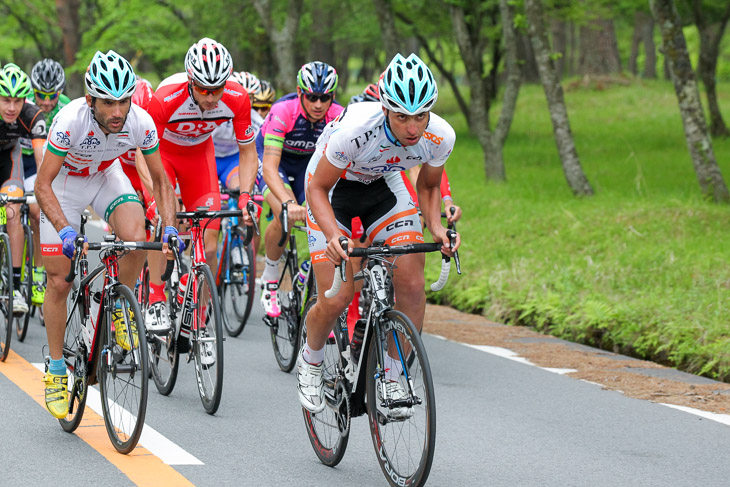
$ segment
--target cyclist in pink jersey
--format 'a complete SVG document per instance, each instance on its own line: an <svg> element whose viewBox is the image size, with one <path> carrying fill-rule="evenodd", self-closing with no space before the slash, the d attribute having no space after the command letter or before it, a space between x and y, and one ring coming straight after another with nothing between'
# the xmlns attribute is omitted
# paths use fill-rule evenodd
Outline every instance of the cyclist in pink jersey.
<svg viewBox="0 0 730 487"><path fill-rule="evenodd" d="M306 217L304 182L306 167L313 152L318 138L327 123L335 119L344 109L334 101L339 76L334 68L323 62L315 61L302 66L297 77L297 92L285 96L274 104L257 137L257 149L262 162L262 170L257 181L259 190L276 215L281 212L281 203L288 202L289 221L304 221ZM276 317L281 314L278 297L279 260L284 248L277 245L281 234L281 224L276 217L267 228L265 234L266 264L261 278L262 284L261 303L267 316Z"/></svg>
<svg viewBox="0 0 730 487"><path fill-rule="evenodd" d="M258 167L256 151L253 143L254 131L251 125L251 104L248 94L239 83L229 79L233 69L231 56L224 46L209 38L204 38L191 46L185 59L186 72L171 76L160 84L148 108L160 135L160 150L163 164L171 183L178 182L183 203L189 210L203 205L213 210L220 210L220 199L213 141L211 135L217 126L231 119L239 148L239 182L242 191L238 206L244 209L249 200ZM146 324L149 331L164 335L170 328L165 302L164 289L160 276L165 263L160 256L152 255L149 261L151 269L158 269L159 273L151 271L150 298ZM220 222L214 219L207 227L204 236L207 263L213 269L217 268L217 241ZM245 213L242 221L247 225L252 225L252 219Z"/></svg>

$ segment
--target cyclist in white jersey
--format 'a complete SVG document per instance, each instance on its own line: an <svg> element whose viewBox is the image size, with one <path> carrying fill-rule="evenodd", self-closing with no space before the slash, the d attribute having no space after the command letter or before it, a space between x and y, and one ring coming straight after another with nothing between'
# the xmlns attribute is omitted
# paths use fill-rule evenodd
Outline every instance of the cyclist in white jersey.
<svg viewBox="0 0 730 487"><path fill-rule="evenodd" d="M81 214L88 205L111 224L120 240L145 241L143 209L117 158L131 149L140 148L145 156L164 223L166 223L164 241L177 234L177 229L171 225L174 221L174 195L165 175L159 154L156 128L150 115L130 101L135 88L135 76L130 63L113 51L104 54L97 51L84 78L88 95L71 102L58 113L50 129L43 161L36 180L36 195L41 208L40 224L41 246L48 275L47 298L45 302L45 318L51 363L44 378L46 388L45 395L47 408L57 418L66 417L68 407L67 373L62 354L66 314L66 300L71 284L65 281L79 228ZM131 287L140 271L145 257L144 253L130 252L120 263L120 281ZM128 350L137 337L128 337L124 327L118 325L116 339L120 346Z"/></svg>
<svg viewBox="0 0 730 487"><path fill-rule="evenodd" d="M451 249L440 216L440 185L443 167L453 148L456 134L447 122L430 111L437 99L437 87L430 70L414 53L405 59L398 53L381 76L379 83L381 103L368 102L351 105L324 129L307 169L306 182L309 246L318 289L330 289L333 279L335 265L348 257L339 244L339 236L347 235L349 249L355 248L351 238L353 217L359 216L370 240L395 245L423 242L423 235L417 211L400 173L408 168L423 165L417 181L418 196L423 215L435 242L442 243L443 252L451 257L460 244L459 236ZM347 271L349 277L335 297L329 298L320 293L307 321L307 340L298 359L298 395L303 408L316 413L324 408L322 369L325 342L336 319L348 305L354 294L352 266L348 262ZM396 296L396 308L405 313L420 330L425 312L424 272L425 258L423 254L412 254L400 257L393 279ZM405 392L396 380L402 371L400 361L391 357L390 350L385 362L388 394L395 399L405 397ZM410 409L405 407L393 411L395 416L409 417Z"/></svg>

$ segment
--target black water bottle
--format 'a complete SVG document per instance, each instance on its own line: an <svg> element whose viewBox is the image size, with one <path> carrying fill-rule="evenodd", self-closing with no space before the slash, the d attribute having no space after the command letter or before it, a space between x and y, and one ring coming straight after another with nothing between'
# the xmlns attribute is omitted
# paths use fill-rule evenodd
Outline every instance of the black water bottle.
<svg viewBox="0 0 730 487"><path fill-rule="evenodd" d="M355 324L350 348L351 356L354 363L358 363L362 344L363 342L366 324L366 319L359 319Z"/></svg>

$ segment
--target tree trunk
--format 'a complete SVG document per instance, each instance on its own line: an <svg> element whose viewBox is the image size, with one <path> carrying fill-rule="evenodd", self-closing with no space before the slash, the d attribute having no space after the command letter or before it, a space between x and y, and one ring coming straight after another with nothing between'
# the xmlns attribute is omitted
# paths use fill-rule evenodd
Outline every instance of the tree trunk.
<svg viewBox="0 0 730 487"><path fill-rule="evenodd" d="M649 79L657 79L656 65L657 59L653 33L654 29L654 19L649 13L642 13L646 20L643 24L642 35L645 53L645 60L643 77Z"/></svg>
<svg viewBox="0 0 730 487"><path fill-rule="evenodd" d="M61 29L63 38L64 66L70 66L75 63L76 57L81 41L81 31L79 21L79 14L80 0L56 0L55 2L59 25ZM67 87L65 91L70 98L74 98L84 95L82 74L78 73L71 73L66 84Z"/></svg>
<svg viewBox="0 0 730 487"><path fill-rule="evenodd" d="M567 30L566 21L554 19L551 22L551 28L553 52L561 54L555 61L555 65L558 76L560 79L567 74L565 73L567 49ZM536 68L537 77L536 81L539 81L539 75Z"/></svg>
<svg viewBox="0 0 730 487"><path fill-rule="evenodd" d="M286 19L282 28L277 30L272 18L272 11L271 0L253 0L253 4L260 16L265 30L268 35L273 47L273 53L277 68L277 73L275 85L281 94L293 90L296 84L296 75L298 68L295 58L295 51L294 47L302 9L303 0L289 0Z"/></svg>
<svg viewBox="0 0 730 487"><path fill-rule="evenodd" d="M690 4L691 11L700 36L700 55L698 69L698 73L706 89L710 114L710 133L714 136L728 136L730 133L723 119L718 105L715 80L718 59L720 50L719 45L730 17L730 4L720 13L710 9L704 10L701 0L693 0Z"/></svg>
<svg viewBox="0 0 730 487"><path fill-rule="evenodd" d="M708 133L697 85L687 49L681 23L673 0L650 0L652 12L661 29L663 50L671 71L684 128L687 143L699 184L703 193L717 202L730 202L730 196L714 154L712 143Z"/></svg>
<svg viewBox="0 0 730 487"><path fill-rule="evenodd" d="M618 51L618 46L613 21L609 19L595 19L580 27L580 40L579 73L585 75L595 75L612 74L620 72L621 66Z"/></svg>
<svg viewBox="0 0 730 487"><path fill-rule="evenodd" d="M631 74L635 76L638 74L637 60L640 46L642 40L641 29L642 31L641 15L641 11L636 11L634 15L634 27L632 37L632 41L629 59L628 62L628 69Z"/></svg>
<svg viewBox="0 0 730 487"><path fill-rule="evenodd" d="M395 20L391 2L390 0L373 0L374 7L380 24L382 40L386 51L386 55L387 63L400 51L401 43L395 24ZM402 54L407 55L407 53Z"/></svg>
<svg viewBox="0 0 730 487"><path fill-rule="evenodd" d="M528 30L533 46L542 82L548 103L556 141L560 155L565 176L568 183L574 194L584 196L593 195L593 190L582 169L573 140L566 107L564 102L563 91L553 64L549 45L545 29L544 16L540 0L525 0L525 9L528 22Z"/></svg>

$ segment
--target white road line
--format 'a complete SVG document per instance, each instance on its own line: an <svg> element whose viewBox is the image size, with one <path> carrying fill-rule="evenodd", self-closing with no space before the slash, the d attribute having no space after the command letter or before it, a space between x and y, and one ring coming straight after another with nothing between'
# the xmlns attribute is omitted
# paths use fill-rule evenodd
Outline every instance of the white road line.
<svg viewBox="0 0 730 487"><path fill-rule="evenodd" d="M456 342L469 347L497 356L528 365L537 367L544 370L562 375L573 372L578 372L574 369L568 369L539 367L523 357L521 357L515 352L505 348L482 345L474 345L466 343ZM730 415L714 413L693 408L665 403L655 403L675 409L726 425L730 427ZM603 387L603 384L582 380L585 382ZM439 339L444 337L434 335Z"/></svg>
<svg viewBox="0 0 730 487"><path fill-rule="evenodd" d="M145 422L140 438L139 444L161 459L166 465L204 465L204 463L165 437ZM103 417L103 413L100 394L96 387L92 387L88 389L88 394L86 405L98 414ZM32 365L43 372L44 370L44 364L40 363L33 363Z"/></svg>

